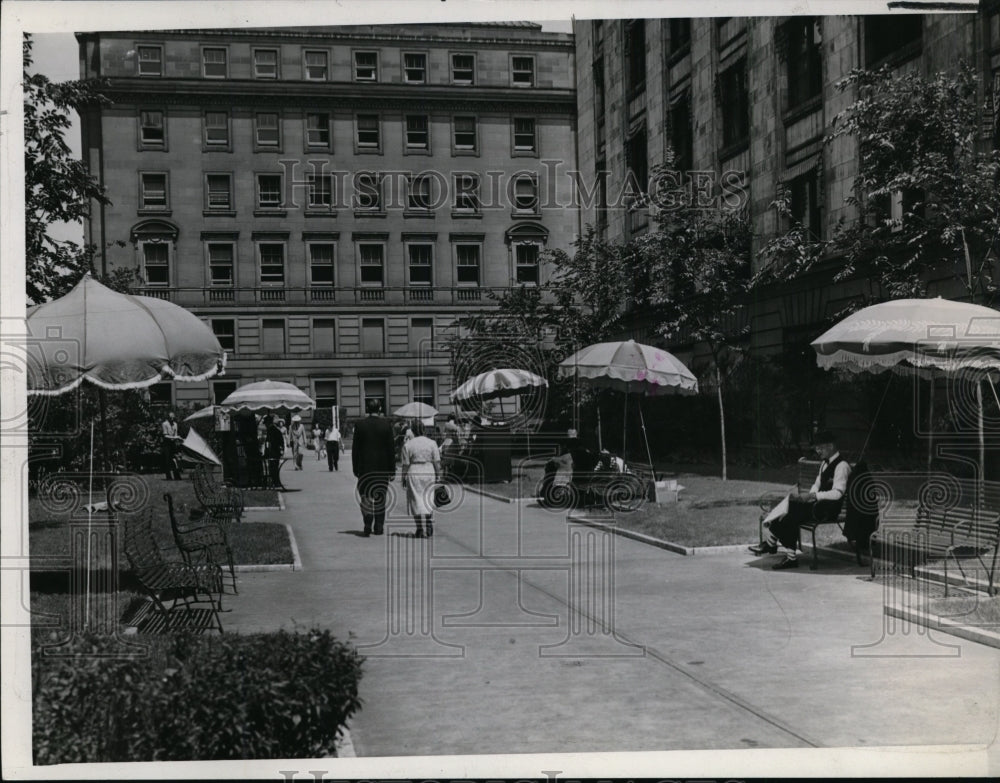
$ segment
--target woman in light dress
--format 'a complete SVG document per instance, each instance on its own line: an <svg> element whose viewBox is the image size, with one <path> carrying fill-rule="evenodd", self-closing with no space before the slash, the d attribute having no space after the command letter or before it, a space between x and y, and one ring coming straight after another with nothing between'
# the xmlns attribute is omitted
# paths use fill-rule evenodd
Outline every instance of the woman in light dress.
<svg viewBox="0 0 1000 783"><path fill-rule="evenodd" d="M413 424L414 437L403 444L401 451L401 463L402 481L407 490L408 509L416 524L415 537L421 538L433 536L433 524L432 520L434 488L441 474L441 457L439 448L435 441L424 435L423 425L418 421Z"/></svg>

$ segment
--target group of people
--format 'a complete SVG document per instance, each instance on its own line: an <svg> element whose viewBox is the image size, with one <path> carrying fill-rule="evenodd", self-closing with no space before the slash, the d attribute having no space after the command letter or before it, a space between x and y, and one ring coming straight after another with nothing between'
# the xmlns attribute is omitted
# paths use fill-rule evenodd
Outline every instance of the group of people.
<svg viewBox="0 0 1000 783"><path fill-rule="evenodd" d="M366 417L355 425L352 449L352 466L356 480L363 524L362 537L383 535L389 483L396 478L396 439L393 426L385 417L381 400L369 400L366 404ZM402 484L406 489L408 512L414 518L416 539L433 536L433 516L435 491L443 476L441 451L436 441L426 435L421 421L414 421L408 426L412 437L405 437L399 451Z"/></svg>

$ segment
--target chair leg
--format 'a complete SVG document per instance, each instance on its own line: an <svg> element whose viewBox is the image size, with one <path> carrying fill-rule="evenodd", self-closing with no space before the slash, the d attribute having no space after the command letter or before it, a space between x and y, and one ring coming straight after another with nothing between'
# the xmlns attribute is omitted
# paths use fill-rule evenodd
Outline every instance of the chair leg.
<svg viewBox="0 0 1000 783"><path fill-rule="evenodd" d="M811 570L818 570L818 554L816 544L815 532L816 530L815 526L811 529L812 551L812 561L810 567Z"/></svg>

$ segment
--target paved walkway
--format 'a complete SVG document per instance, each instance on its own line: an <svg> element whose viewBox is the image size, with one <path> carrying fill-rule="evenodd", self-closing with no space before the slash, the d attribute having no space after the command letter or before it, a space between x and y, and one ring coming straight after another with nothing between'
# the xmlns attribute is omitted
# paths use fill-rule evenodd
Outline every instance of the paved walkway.
<svg viewBox="0 0 1000 783"><path fill-rule="evenodd" d="M741 554L683 556L576 525L531 503L507 504L474 494L458 495L454 510L438 513L433 540L413 539L411 520L392 513L384 537L363 538L348 454L335 474L307 458L304 471L283 470L286 485L302 490L285 495L285 512L252 512L249 518L288 522L294 530L303 563L302 572L245 573L224 622L227 630L248 632L319 625L358 645L367 658L362 686L363 710L352 720L352 740L359 756L746 748L868 747L910 745L991 745L997 732L1000 697L1000 651L885 619L883 588L851 563L823 561L819 570L771 571L768 560Z"/></svg>

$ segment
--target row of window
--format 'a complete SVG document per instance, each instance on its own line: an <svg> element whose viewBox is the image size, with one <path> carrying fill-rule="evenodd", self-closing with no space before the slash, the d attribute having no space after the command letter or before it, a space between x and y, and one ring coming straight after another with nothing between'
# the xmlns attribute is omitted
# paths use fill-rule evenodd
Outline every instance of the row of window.
<svg viewBox="0 0 1000 783"><path fill-rule="evenodd" d="M205 150L233 151L232 115L226 110L211 110L204 113L202 121L202 142ZM281 152L284 144L283 118L280 112L261 111L253 114L253 150ZM306 112L303 121L303 143L305 152L333 152L333 115L328 112ZM138 147L144 150L166 150L168 144L166 114L163 109L147 109L139 111L138 126ZM378 113L359 113L354 115L354 152L382 154L383 150L383 120ZM430 114L406 114L402 126L402 146L404 154L428 154L432 152ZM478 118L473 115L451 116L451 151L453 155L479 154ZM537 120L532 117L513 117L510 123L511 156L538 156Z"/></svg>
<svg viewBox="0 0 1000 783"><path fill-rule="evenodd" d="M235 241L209 241L204 244L208 280L212 287L233 288L237 282L237 251ZM287 247L284 241L257 241L255 245L257 283L262 286L284 287L287 283ZM305 248L305 262L308 272L308 285L314 289L333 288L338 284L336 277L336 242L308 241ZM149 286L170 286L172 252L170 242L158 239L146 239L139 242L142 273ZM406 284L412 287L431 287L435 281L435 245L428 242L405 242ZM364 242L357 242L357 279L362 287L386 287L386 244L380 241ZM459 286L480 286L482 282L482 247L480 243L454 242L454 281ZM535 285L539 283L540 241L518 241L512 245L514 266L513 279L516 284Z"/></svg>
<svg viewBox="0 0 1000 783"><path fill-rule="evenodd" d="M351 342L338 341L337 318L317 315L309 320L308 352L320 354L382 354L387 352L387 332L385 317L361 317L357 339L352 336ZM258 353L263 354L286 354L288 350L286 318L266 317L259 319L258 340L241 345L238 336L237 319L213 317L208 320L212 330L223 349L233 355ZM413 317L408 320L406 342L393 341L394 349L404 353L426 356L434 350L434 320L430 317ZM255 341L257 350L249 348Z"/></svg>
<svg viewBox="0 0 1000 783"><path fill-rule="evenodd" d="M482 206L480 175L470 172L453 173L451 199L439 175L425 173L407 174L402 183L406 193L398 200L393 193L387 202L386 193L390 178L381 172L358 172L353 175L350 202L346 192L341 194L338 188L339 180L331 173L307 173L299 185L304 191L304 208L309 212L332 214L339 206L348 206L360 213L384 214L387 207L398 208L410 213L432 213L436 208L450 206L455 216L480 215ZM170 173L166 171L140 171L138 177L138 209L141 214L164 214L171 212ZM286 194L285 173L255 173L255 210L261 212L285 210L289 206L299 206L296 193ZM236 216L233 172L209 172L204 175L204 213L225 216ZM540 207L538 176L533 173L526 172L513 175L509 193L513 215L517 217L538 217Z"/></svg>
<svg viewBox="0 0 1000 783"><path fill-rule="evenodd" d="M352 80L359 83L376 83L383 80L380 51L356 49L352 53ZM230 54L227 46L201 46L201 77L208 79L230 79ZM327 82L331 77L331 54L329 49L302 49L301 72L302 80ZM254 47L252 51L252 77L259 80L277 80L282 78L280 49L271 47ZM471 86L478 84L476 52L456 52L448 56L450 81L452 85ZM164 57L162 44L136 44L137 60L137 75L141 77L160 77L164 75ZM409 84L428 84L428 52L405 52L401 53L401 70L403 82ZM511 54L509 61L509 82L514 87L533 87L536 81L535 56L526 54Z"/></svg>

